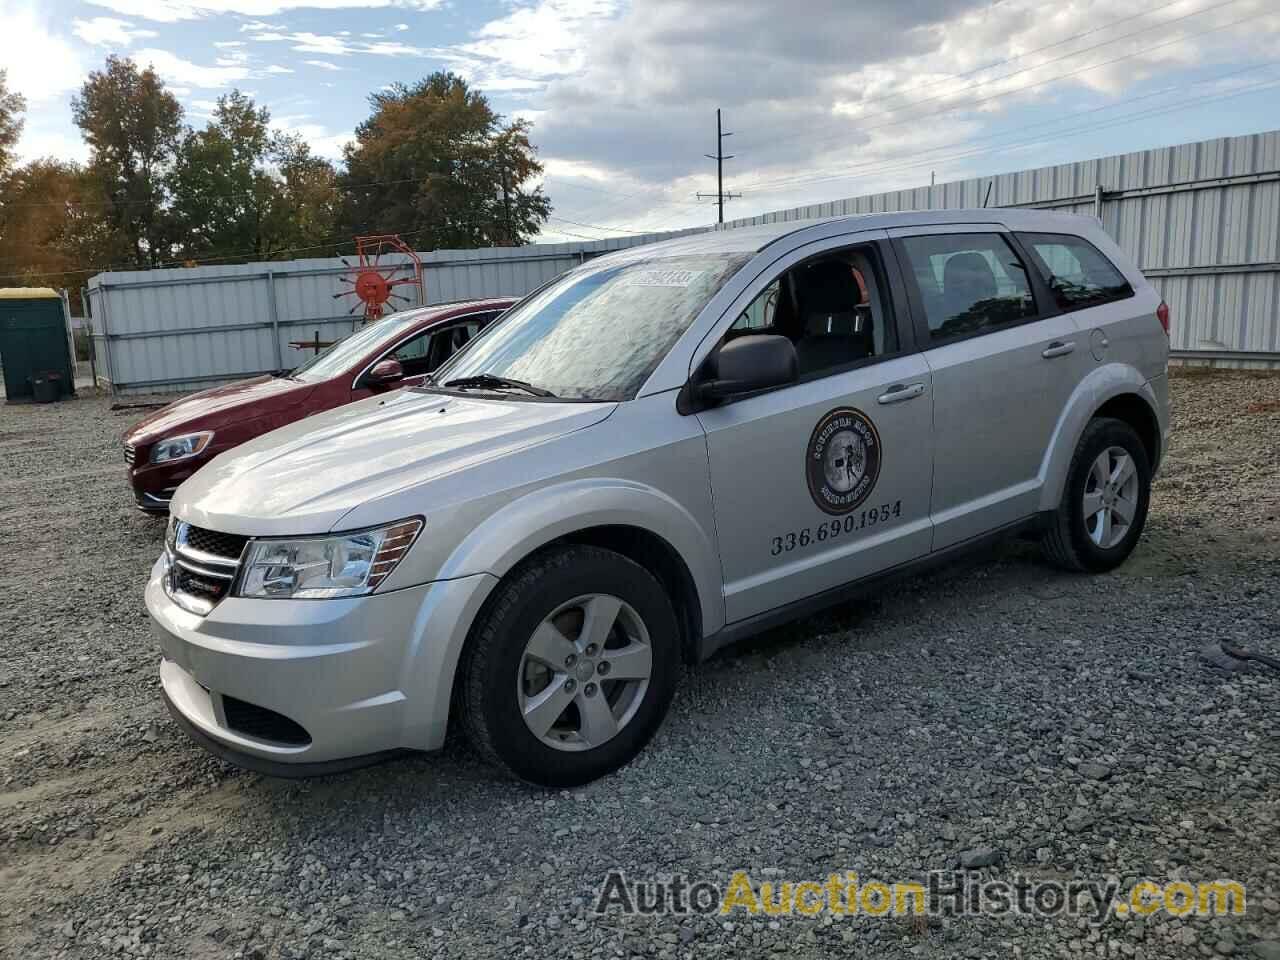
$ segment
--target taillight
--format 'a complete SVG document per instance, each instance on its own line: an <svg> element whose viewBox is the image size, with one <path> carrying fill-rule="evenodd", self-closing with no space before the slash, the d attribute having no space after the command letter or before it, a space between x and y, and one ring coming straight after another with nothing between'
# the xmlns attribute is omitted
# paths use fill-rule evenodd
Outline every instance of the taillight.
<svg viewBox="0 0 1280 960"><path fill-rule="evenodd" d="M1167 303L1162 301L1159 305L1156 311L1156 315L1167 337L1170 332L1170 312Z"/></svg>

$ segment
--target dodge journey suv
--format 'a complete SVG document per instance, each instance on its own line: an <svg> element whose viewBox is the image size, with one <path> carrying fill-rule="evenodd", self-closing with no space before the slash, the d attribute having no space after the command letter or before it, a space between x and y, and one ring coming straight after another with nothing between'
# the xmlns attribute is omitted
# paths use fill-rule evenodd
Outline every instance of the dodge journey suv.
<svg viewBox="0 0 1280 960"><path fill-rule="evenodd" d="M1168 442L1167 307L1095 220L1036 211L980 210L895 213L724 230L618 252L584 264L530 294L417 386L368 398L286 426L215 457L174 492L166 544L145 592L160 644L163 694L179 723L210 751L252 769L286 776L336 771L401 751L440 748L453 716L481 754L523 779L546 785L578 785L623 765L652 738L670 704L679 667L747 634L838 601L877 581L1015 531L1041 536L1050 559L1070 571L1105 571L1125 561L1143 530L1152 478Z"/></svg>

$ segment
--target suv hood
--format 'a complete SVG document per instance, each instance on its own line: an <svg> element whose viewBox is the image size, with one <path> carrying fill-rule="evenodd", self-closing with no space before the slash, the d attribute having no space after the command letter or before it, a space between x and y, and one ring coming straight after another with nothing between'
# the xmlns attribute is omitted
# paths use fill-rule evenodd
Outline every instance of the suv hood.
<svg viewBox="0 0 1280 960"><path fill-rule="evenodd" d="M328 411L260 436L215 457L178 488L170 507L174 517L218 531L256 536L314 534L328 532L352 509L369 501L597 423L612 413L616 403L539 402L487 399L401 390Z"/></svg>
<svg viewBox="0 0 1280 960"><path fill-rule="evenodd" d="M317 384L267 376L263 376L216 387L184 397L147 416L128 430L123 437L125 442L146 443L193 430L209 429L216 430L245 420L279 412L301 403L315 388Z"/></svg>

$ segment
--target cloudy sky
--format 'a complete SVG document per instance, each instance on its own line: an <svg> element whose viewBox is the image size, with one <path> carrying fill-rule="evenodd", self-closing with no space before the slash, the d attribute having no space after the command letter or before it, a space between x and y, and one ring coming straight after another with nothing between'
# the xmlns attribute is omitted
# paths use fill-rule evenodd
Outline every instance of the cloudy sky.
<svg viewBox="0 0 1280 960"><path fill-rule="evenodd" d="M88 153L70 119L69 100L88 73L113 51L153 65L186 106L188 122L199 126L218 95L238 86L269 107L278 125L303 134L319 152L337 159L355 124L367 115L367 93L395 80L411 81L439 68L453 69L484 89L501 113L530 117L555 210L545 238L592 237L708 223L716 212L695 194L714 190L715 110L723 107L726 124L726 187L744 195L727 206L734 217L802 204L972 176L1198 139L1280 128L1280 4L1273 0L793 0L13 0L0 0L0 63L30 103L22 154L84 159Z"/></svg>

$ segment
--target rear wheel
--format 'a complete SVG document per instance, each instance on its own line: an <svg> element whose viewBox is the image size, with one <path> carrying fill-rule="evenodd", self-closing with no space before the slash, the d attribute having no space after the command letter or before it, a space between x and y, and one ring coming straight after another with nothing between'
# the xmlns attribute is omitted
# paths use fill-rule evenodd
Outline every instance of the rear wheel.
<svg viewBox="0 0 1280 960"><path fill-rule="evenodd" d="M673 694L679 649L677 621L668 596L653 575L622 555L596 547L571 545L549 549L519 567L500 585L477 625L460 666L462 718L471 741L482 755L525 780L545 786L570 786L588 782L625 764L642 749L662 722Z"/></svg>
<svg viewBox="0 0 1280 960"><path fill-rule="evenodd" d="M1077 446L1069 470L1062 501L1052 517L1044 542L1047 556L1058 565L1068 570L1098 572L1114 569L1127 558L1135 546L1145 524L1149 503L1151 475L1147 452L1136 432L1125 422L1110 418L1097 418L1088 424Z"/></svg>

